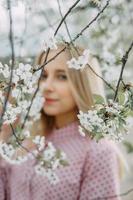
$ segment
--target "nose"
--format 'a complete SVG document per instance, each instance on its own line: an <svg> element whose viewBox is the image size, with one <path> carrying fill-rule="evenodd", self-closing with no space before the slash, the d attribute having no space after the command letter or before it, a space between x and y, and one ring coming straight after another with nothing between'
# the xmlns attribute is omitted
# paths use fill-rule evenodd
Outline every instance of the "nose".
<svg viewBox="0 0 133 200"><path fill-rule="evenodd" d="M44 81L41 82L40 87L41 91L46 92L50 92L54 91L54 83L53 79L49 77L50 78L48 78Z"/></svg>

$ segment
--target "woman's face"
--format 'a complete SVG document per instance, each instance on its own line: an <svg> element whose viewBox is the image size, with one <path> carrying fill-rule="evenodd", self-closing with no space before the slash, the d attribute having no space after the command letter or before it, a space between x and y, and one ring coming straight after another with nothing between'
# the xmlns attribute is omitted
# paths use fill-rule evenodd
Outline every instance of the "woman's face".
<svg viewBox="0 0 133 200"><path fill-rule="evenodd" d="M66 53L64 52L57 56L53 61L46 65L44 70L42 78L41 85L42 88L44 93L45 101L43 108L44 112L48 115L53 116L66 116L64 115L71 117L71 115L75 115L77 108L74 97L73 96L71 90L70 83L69 83L66 71L67 67L68 67L66 63L68 60L69 59ZM48 60L58 53L55 51L50 53Z"/></svg>

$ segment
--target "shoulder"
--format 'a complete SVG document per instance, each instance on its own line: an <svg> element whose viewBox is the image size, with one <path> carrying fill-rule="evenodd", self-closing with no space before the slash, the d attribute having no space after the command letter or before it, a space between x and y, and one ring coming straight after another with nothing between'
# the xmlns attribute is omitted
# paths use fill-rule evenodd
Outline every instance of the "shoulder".
<svg viewBox="0 0 133 200"><path fill-rule="evenodd" d="M74 140L73 142L82 147L83 147L88 154L97 155L105 153L107 154L108 153L113 154L117 154L119 151L118 147L115 142L112 141L104 138L100 140L97 143L95 139L91 139L88 135L84 136L81 135L79 129L75 130L77 131L75 135ZM71 139L73 139L72 137Z"/></svg>
<svg viewBox="0 0 133 200"><path fill-rule="evenodd" d="M105 140L107 139L103 139L98 142L94 141L95 140L90 140L88 144L86 156L86 162L90 164L88 165L93 165L98 167L99 169L99 166L105 167L108 166L108 168L112 167L112 168L116 167L117 168L119 164L118 163L119 154L119 150L115 143L113 141Z"/></svg>
<svg viewBox="0 0 133 200"><path fill-rule="evenodd" d="M88 154L96 155L99 154L97 155L104 153L115 153L117 154L119 150L118 147L115 142L112 141L104 138L100 140L97 143L95 139L90 139L90 137L88 136L81 136L80 133L78 133L75 138L74 142L78 142L76 143L80 145L86 150Z"/></svg>
<svg viewBox="0 0 133 200"><path fill-rule="evenodd" d="M102 139L98 142L97 142L93 139L91 139L87 136L84 137L79 134L73 138L71 138L71 142L72 149L70 148L68 149L71 149L71 154L75 154L75 158L78 155L79 158L84 157L84 159L85 165L86 165L90 168L91 165L99 167L100 166L116 166L118 165L119 151L117 145L112 141L110 141L106 139Z"/></svg>
<svg viewBox="0 0 133 200"><path fill-rule="evenodd" d="M112 141L105 139L101 139L100 141L96 142L96 141L92 139L91 141L90 139L88 151L93 153L94 154L110 153L114 153L114 152L116 153L117 152L117 148L116 144Z"/></svg>
<svg viewBox="0 0 133 200"><path fill-rule="evenodd" d="M75 149L77 152L77 148L81 151L85 153L86 155L87 156L91 158L95 157L99 157L99 156L103 158L107 156L107 157L112 156L110 157L117 156L118 156L120 151L118 148L118 147L115 142L112 141L104 138L100 140L97 143L95 139L90 139L90 137L88 136L82 136L79 131L80 130L76 129L76 133L73 135L74 137L71 136L67 142L71 144Z"/></svg>

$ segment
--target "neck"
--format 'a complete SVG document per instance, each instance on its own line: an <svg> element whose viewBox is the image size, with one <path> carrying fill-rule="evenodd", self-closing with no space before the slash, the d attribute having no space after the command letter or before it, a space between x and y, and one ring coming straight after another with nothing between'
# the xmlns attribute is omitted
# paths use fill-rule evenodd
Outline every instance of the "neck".
<svg viewBox="0 0 133 200"><path fill-rule="evenodd" d="M68 113L63 115L63 114L59 116L56 116L55 119L55 125L57 129L61 128L69 124L70 123L75 122L73 121L78 121L77 114L77 112L72 113L74 112L70 113Z"/></svg>

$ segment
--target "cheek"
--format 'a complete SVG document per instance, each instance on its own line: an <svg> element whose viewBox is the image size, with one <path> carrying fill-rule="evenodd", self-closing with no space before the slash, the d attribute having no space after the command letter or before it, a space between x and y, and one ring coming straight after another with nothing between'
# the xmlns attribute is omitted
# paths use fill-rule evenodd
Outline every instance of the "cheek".
<svg viewBox="0 0 133 200"><path fill-rule="evenodd" d="M72 94L72 93L69 87L65 87L67 88L62 88L60 95L61 99L61 101L62 103L71 107L75 107L76 105L76 103L73 95Z"/></svg>
<svg viewBox="0 0 133 200"><path fill-rule="evenodd" d="M71 92L69 84L67 82L65 83L61 83L57 85L55 85L55 90L58 94L60 97L60 98L67 97L65 98L70 98L71 97L72 99L72 92Z"/></svg>

